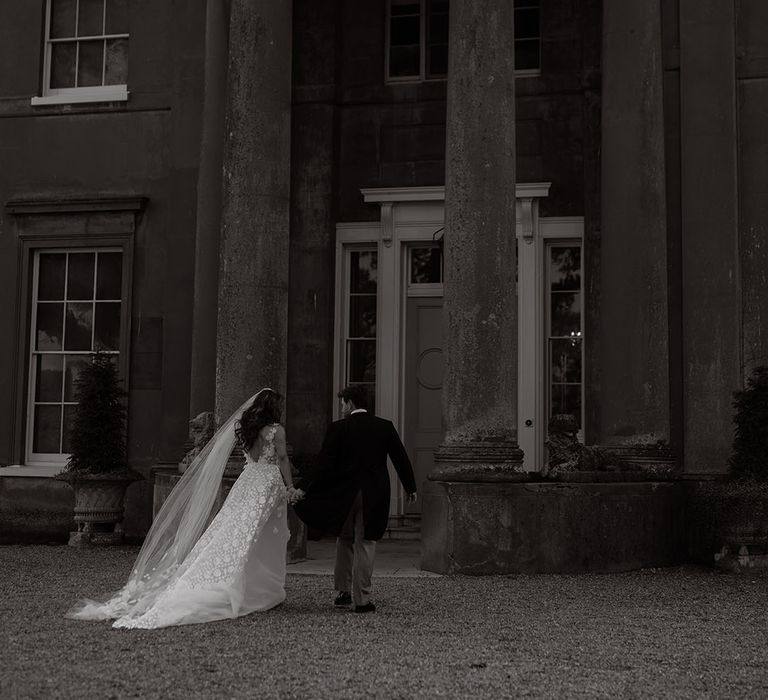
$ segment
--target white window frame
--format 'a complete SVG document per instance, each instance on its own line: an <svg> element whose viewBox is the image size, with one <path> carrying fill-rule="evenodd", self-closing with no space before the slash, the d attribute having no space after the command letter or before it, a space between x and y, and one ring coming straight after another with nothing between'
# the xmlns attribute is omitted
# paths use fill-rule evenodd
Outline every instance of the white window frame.
<svg viewBox="0 0 768 700"><path fill-rule="evenodd" d="M544 402L546 418L551 413L552 391L552 371L551 358L549 354L551 335L551 302L552 294L550 274L550 252L553 247L578 247L580 251L580 286L578 291L580 295L580 330L575 338L580 344L581 365L580 398L580 427L578 435L579 440L583 445L585 433L585 383L584 379L586 374L585 361L585 331L586 311L584 281L584 247L583 236L571 235L570 237L544 236L543 265L544 265L543 276L545 281L544 298L544 326L545 398ZM548 422L544 422L543 427L545 440L548 439ZM556 336L560 340L566 340L566 337Z"/></svg>
<svg viewBox="0 0 768 700"><path fill-rule="evenodd" d="M431 77L426 77L426 49L427 37L426 33L427 17L427 0L419 0L420 6L420 74L408 76L390 76L391 10L392 0L386 0L384 63L384 76L385 84L391 84L425 82L438 82L447 80L447 76ZM515 78L526 78L539 77L541 73L541 32L540 30L539 43L539 68L515 70ZM541 4L539 10L541 19Z"/></svg>
<svg viewBox="0 0 768 700"><path fill-rule="evenodd" d="M536 8L539 12L539 34L538 38L539 46L539 51L538 68L526 69L515 70L515 78L538 77L541 75L541 53L542 43L541 28L542 4L540 0ZM535 9L525 3L525 0L522 0L524 6L518 7L514 7L512 11L530 9ZM515 39L515 47L517 41L533 41L534 37L529 37L522 39Z"/></svg>
<svg viewBox="0 0 768 700"><path fill-rule="evenodd" d="M336 301L336 325L334 354L337 359L334 375L335 386L341 388L349 383L349 370L348 351L351 293L350 286L351 254L355 252L375 252L377 256L377 273L376 306L377 314L376 337L369 339L375 342L376 366L376 376L373 385L376 400L378 404L378 382L379 372L378 361L380 356L379 347L380 342L379 319L381 300L379 271L380 253L376 240L353 240L337 247L336 288L339 292ZM338 418L339 407L337 402L334 406L334 418Z"/></svg>
<svg viewBox="0 0 768 700"><path fill-rule="evenodd" d="M66 453L33 453L34 437L34 418L36 383L37 376L35 358L37 354L43 354L36 350L36 328L38 301L39 265L40 255L48 253L60 254L101 253L110 253L119 252L122 257L122 271L125 275L125 251L121 246L75 247L38 248L34 250L30 323L30 337L27 367L27 413L25 443L25 465L32 467L54 466L58 469L65 465L70 455ZM121 327L120 349L116 351L102 351L106 354L116 355L119 363L126 342L122 335L125 328L124 317L126 312L125 285L124 280L121 289L121 299L99 300L113 302L118 300L121 304ZM63 336L61 354L72 354L93 355L94 351L67 351L63 349ZM95 332L95 317L92 333ZM61 302L66 306L66 301Z"/></svg>
<svg viewBox="0 0 768 700"><path fill-rule="evenodd" d="M50 88L52 45L61 41L50 37L51 10L52 0L46 0L45 43L43 73L42 95L31 97L31 106L37 106L97 102L119 102L128 100L129 93L126 84L63 88ZM128 33L81 37L77 37L78 42L95 39L103 39L130 38ZM74 38L68 38L64 41L70 41ZM106 13L106 1L104 7Z"/></svg>

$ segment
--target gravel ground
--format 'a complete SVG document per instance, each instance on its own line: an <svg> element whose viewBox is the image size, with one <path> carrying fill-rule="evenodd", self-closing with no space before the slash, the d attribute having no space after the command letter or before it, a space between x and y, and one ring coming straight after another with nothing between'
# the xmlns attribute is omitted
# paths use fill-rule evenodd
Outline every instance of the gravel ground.
<svg viewBox="0 0 768 700"><path fill-rule="evenodd" d="M468 577L374 579L377 614L358 615L332 608L331 577L288 575L286 604L275 610L230 621L150 631L115 631L105 622L87 623L65 619L62 614L78 597L105 593L120 587L138 550L130 547L84 551L66 547L0 546L0 698L7 698L358 697L650 697L700 698L768 697L767 603L768 575L737 575L692 568L656 569L617 575Z"/></svg>

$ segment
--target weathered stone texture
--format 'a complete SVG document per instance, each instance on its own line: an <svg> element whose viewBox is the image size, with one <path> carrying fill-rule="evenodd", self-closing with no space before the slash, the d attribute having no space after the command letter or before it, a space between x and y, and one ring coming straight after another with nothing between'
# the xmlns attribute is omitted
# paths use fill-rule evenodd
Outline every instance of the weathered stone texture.
<svg viewBox="0 0 768 700"><path fill-rule="evenodd" d="M658 7L641 0L618 4L604 4L603 31L602 177L601 286L600 314L601 332L600 443L636 447L640 450L660 442L668 443L670 436L666 196L661 21Z"/></svg>
<svg viewBox="0 0 768 700"><path fill-rule="evenodd" d="M234 0L231 7L222 225L220 248L218 332L216 379L216 418L220 424L248 395L267 385L283 393L286 387L290 192L291 21L292 3L285 0L278 2L250 2Z"/></svg>
<svg viewBox="0 0 768 700"><path fill-rule="evenodd" d="M515 100L513 56L507 49L512 37L513 11L503 3L458 2L451 3L451 23L446 170L446 219L444 323L446 336L452 339L445 349L443 408L447 444L489 440L516 443L516 392L517 314L514 284L515 238L509 233L515 230Z"/></svg>
<svg viewBox="0 0 768 700"><path fill-rule="evenodd" d="M732 436L732 393L741 383L740 356L740 292L739 287L735 56L734 5L713 0L680 0L681 176L682 228L682 315L685 470L693 472L722 471L730 451Z"/></svg>
<svg viewBox="0 0 768 700"><path fill-rule="evenodd" d="M743 307L742 311L743 335L742 361L745 377L756 366L768 364L768 196L768 129L765 116L768 111L768 38L764 29L768 24L768 4L757 0L748 0L738 4L738 45L737 49L739 162L739 201L740 257Z"/></svg>
<svg viewBox="0 0 768 700"><path fill-rule="evenodd" d="M684 555L683 522L683 491L680 484L669 482L623 483L462 483L428 482L423 494L425 505L434 516L422 523L422 568L445 574L510 574L612 572L651 566L667 566L681 563Z"/></svg>

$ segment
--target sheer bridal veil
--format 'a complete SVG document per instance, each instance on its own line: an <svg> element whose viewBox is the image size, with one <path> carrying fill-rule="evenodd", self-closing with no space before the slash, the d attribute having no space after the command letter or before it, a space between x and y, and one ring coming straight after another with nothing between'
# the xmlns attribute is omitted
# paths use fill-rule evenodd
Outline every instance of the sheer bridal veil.
<svg viewBox="0 0 768 700"><path fill-rule="evenodd" d="M186 470L163 504L153 522L141 548L128 580L123 588L115 593L107 601L81 600L67 612L67 617L92 620L125 617L137 617L147 610L174 579L179 568L202 534L213 515L222 477L236 440L235 428L242 414L262 392L270 390L266 387L250 397L220 428Z"/></svg>

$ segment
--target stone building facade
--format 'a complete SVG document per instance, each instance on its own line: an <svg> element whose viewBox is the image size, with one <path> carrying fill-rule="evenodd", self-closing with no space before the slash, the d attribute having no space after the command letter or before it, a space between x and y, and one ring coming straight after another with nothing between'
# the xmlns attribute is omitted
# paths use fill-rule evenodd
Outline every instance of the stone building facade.
<svg viewBox="0 0 768 700"><path fill-rule="evenodd" d="M326 424L336 416L335 392L349 380L369 385L378 411L400 427L422 483L493 482L544 469L547 419L556 412L575 415L582 442L609 447L627 462L690 480L724 472L732 436L731 394L768 353L767 207L765 203L768 87L768 12L760 0L630 0L619 5L592 0L323 0L150 2L35 0L3 3L0 16L0 82L0 269L7 301L0 310L0 379L6 399L0 411L0 520L5 529L53 537L66 526L70 494L51 478L66 453L66 424L77 363L97 347L115 353L129 391L129 460L147 474L182 457L189 417L210 409L221 419L257 388L269 385L286 392L288 437L299 463L317 453ZM130 491L128 531L140 537L150 523L150 479ZM392 524L430 518L428 502L409 508L394 488ZM69 289L91 283L92 292L69 297Z"/></svg>

